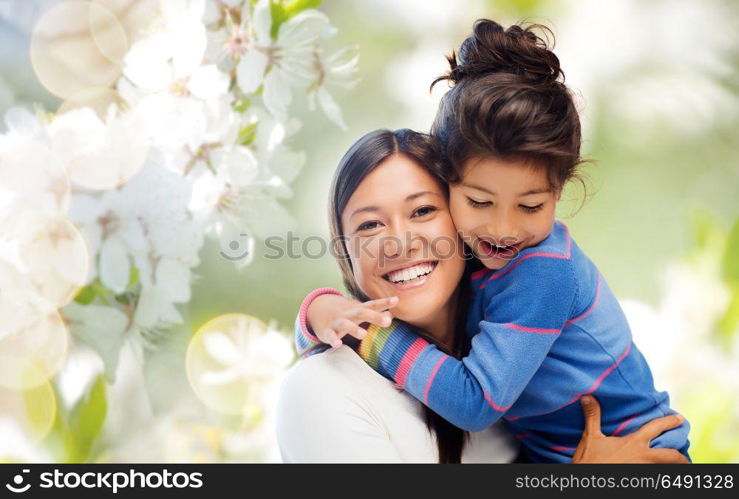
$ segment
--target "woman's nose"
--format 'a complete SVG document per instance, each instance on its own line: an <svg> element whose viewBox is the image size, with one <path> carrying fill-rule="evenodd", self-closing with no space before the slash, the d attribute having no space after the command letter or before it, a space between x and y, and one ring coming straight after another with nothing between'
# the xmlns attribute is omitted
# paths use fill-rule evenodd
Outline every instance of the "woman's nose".
<svg viewBox="0 0 739 499"><path fill-rule="evenodd" d="M397 229L388 234L383 241L383 249L384 255L388 258L408 258L412 256L423 247L422 237L405 224L399 224Z"/></svg>

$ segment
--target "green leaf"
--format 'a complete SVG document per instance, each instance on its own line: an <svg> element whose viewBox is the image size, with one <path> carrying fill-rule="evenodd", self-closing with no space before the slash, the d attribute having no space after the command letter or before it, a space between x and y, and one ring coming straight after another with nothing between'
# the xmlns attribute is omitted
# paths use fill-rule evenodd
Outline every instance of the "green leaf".
<svg viewBox="0 0 739 499"><path fill-rule="evenodd" d="M277 39L278 34L280 25L287 20L287 14L284 7L280 1L276 0L272 0L270 3L270 9L272 22L271 31L271 36L273 40Z"/></svg>
<svg viewBox="0 0 739 499"><path fill-rule="evenodd" d="M317 8L320 4L322 0L294 0L290 1L278 0L272 0L270 4L270 8L272 20L271 35L272 39L276 39L279 32L279 28L284 22L303 11L310 9Z"/></svg>
<svg viewBox="0 0 739 499"><path fill-rule="evenodd" d="M85 305L89 304L95 299L96 295L95 291L91 285L89 285L80 289L80 290L77 294L74 299L75 302Z"/></svg>
<svg viewBox="0 0 739 499"><path fill-rule="evenodd" d="M99 278L95 278L91 283L80 290L74 299L78 303L85 305L91 304L94 299L99 297L103 302L108 303L108 298L114 293L101 282ZM131 275L129 281L129 289L138 279L138 270L132 266Z"/></svg>
<svg viewBox="0 0 739 499"><path fill-rule="evenodd" d="M130 268L130 272L129 281L127 285L126 289L129 290L138 283L139 276L139 272L137 267L131 264Z"/></svg>
<svg viewBox="0 0 739 499"><path fill-rule="evenodd" d="M254 122L239 129L238 138L238 144L244 146L248 146L252 143L256 136L256 134L258 123Z"/></svg>
<svg viewBox="0 0 739 499"><path fill-rule="evenodd" d="M97 376L86 395L79 400L71 412L68 424L76 442L74 455L70 457L72 462L85 462L89 460L92 448L102 429L107 413L106 391L104 378L102 374Z"/></svg>
<svg viewBox="0 0 739 499"><path fill-rule="evenodd" d="M731 299L724 315L719 322L719 331L725 340L729 340L733 334L739 331L739 285L733 285L731 288Z"/></svg>
<svg viewBox="0 0 739 499"><path fill-rule="evenodd" d="M251 101L246 97L243 97L232 103L233 110L239 113L243 113L247 111L251 105Z"/></svg>
<svg viewBox="0 0 739 499"><path fill-rule="evenodd" d="M724 279L728 284L739 286L739 218L737 218L728 236L724 252L722 264L722 274Z"/></svg>
<svg viewBox="0 0 739 499"><path fill-rule="evenodd" d="M56 461L61 462L69 462L69 456L75 455L75 441L67 421L62 404L57 401L61 401L60 395L55 383L51 384L57 404L52 426L49 432L42 441L42 444L56 457Z"/></svg>
<svg viewBox="0 0 739 499"><path fill-rule="evenodd" d="M305 10L318 8L317 7L321 4L321 0L294 0L284 3L284 8L288 15L288 19L301 12Z"/></svg>
<svg viewBox="0 0 739 499"><path fill-rule="evenodd" d="M723 229L719 225L714 216L706 210L700 209L696 209L692 214L692 223L694 230L696 245L698 250L704 250L709 248L715 246L718 239L723 239L724 233Z"/></svg>

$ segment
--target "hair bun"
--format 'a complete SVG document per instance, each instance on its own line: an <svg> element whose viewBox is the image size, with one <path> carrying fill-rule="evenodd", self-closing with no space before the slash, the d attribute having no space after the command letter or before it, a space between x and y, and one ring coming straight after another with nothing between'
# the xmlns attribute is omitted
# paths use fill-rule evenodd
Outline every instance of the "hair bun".
<svg viewBox="0 0 739 499"><path fill-rule="evenodd" d="M480 19L475 22L472 35L461 44L458 53L447 57L451 68L447 75L438 78L435 82L446 79L457 83L467 78L492 73L505 73L518 75L532 83L552 83L558 80L560 76L564 77L558 58L550 49L546 41L532 31L538 28L554 38L550 29L540 24L534 24L524 27L513 25L506 29L492 20Z"/></svg>

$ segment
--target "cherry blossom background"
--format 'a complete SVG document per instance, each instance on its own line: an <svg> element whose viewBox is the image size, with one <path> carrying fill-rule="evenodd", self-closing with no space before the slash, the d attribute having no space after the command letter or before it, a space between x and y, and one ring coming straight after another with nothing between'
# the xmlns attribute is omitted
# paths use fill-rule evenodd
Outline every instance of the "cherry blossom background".
<svg viewBox="0 0 739 499"><path fill-rule="evenodd" d="M463 40L477 17L489 17L506 24L526 19L552 26L567 82L578 93L590 166L588 194L572 189L559 213L620 298L639 346L653 367L658 388L670 390L674 406L692 422L692 458L698 462L739 462L739 172L736 130L739 120L739 9L731 0L578 1L266 0L0 0L0 222L0 459L8 461L111 462L162 462L279 461L272 425L276 388L294 358L289 333L300 299L314 287L342 285L332 256L267 258L269 236L327 237L326 198L331 175L343 151L364 132L380 127L428 129L445 85L428 92L428 84L446 68L443 56Z"/></svg>

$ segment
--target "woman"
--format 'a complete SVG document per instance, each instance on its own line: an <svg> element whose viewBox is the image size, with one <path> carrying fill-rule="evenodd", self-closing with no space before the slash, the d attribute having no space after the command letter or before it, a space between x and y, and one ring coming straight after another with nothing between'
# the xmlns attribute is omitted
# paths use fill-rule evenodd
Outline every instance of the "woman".
<svg viewBox="0 0 739 499"><path fill-rule="evenodd" d="M396 317L428 332L428 339L450 354L461 358L469 348L466 337L452 335L454 330L463 331L466 307L466 280L474 261L465 259L447 208L447 187L441 178L437 156L427 136L408 130L392 131L382 130L365 135L346 153L337 169L331 189L331 229L337 257L348 291L361 301L400 293L401 301L392 311ZM284 461L297 462L511 462L518 452L515 440L499 425L470 435L454 427L404 393L396 390L392 383L373 371L349 348L343 347L305 359L292 369L283 384L278 407L277 435ZM648 440L680 422L664 417L625 437L605 437L599 433L597 408L593 412L574 462L648 462L653 458ZM387 277L393 271L416 264L431 270L413 286L399 290ZM683 462L681 455L675 451L675 462Z"/></svg>

